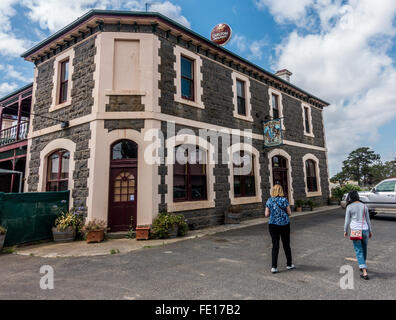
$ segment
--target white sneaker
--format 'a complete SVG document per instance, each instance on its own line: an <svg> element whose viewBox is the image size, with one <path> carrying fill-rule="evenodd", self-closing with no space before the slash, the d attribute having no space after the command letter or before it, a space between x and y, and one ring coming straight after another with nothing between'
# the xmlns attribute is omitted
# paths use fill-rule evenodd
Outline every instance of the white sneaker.
<svg viewBox="0 0 396 320"><path fill-rule="evenodd" d="M287 268L286 266L287 270L291 270L296 268L295 267L293 263L291 266L287 266Z"/></svg>
<svg viewBox="0 0 396 320"><path fill-rule="evenodd" d="M272 268L271 271L273 273L278 273L278 269L276 268Z"/></svg>

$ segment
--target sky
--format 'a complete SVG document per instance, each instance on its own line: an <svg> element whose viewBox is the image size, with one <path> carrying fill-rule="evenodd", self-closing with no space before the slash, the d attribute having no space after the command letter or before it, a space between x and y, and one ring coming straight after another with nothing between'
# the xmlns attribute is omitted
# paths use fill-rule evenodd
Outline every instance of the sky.
<svg viewBox="0 0 396 320"><path fill-rule="evenodd" d="M331 176L341 170L343 161L351 151L361 146L368 146L381 155L383 162L396 158L396 0L249 0L168 0L148 3L149 11L159 12L173 19L209 39L211 29L217 24L223 22L229 24L233 31L233 36L226 48L271 72L286 68L292 72L291 83L331 103L324 113L330 172ZM0 98L33 80L33 64L20 59L20 54L93 8L145 11L147 0L0 0Z"/></svg>

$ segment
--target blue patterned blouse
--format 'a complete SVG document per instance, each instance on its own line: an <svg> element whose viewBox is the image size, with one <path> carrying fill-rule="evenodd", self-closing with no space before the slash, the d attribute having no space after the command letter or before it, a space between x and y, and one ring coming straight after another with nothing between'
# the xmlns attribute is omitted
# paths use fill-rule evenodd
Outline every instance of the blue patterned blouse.
<svg viewBox="0 0 396 320"><path fill-rule="evenodd" d="M270 215L269 224L281 225L281 226L289 224L290 221L287 212L287 208L289 204L288 200L284 197L270 197L266 203L266 207L268 207L270 211Z"/></svg>

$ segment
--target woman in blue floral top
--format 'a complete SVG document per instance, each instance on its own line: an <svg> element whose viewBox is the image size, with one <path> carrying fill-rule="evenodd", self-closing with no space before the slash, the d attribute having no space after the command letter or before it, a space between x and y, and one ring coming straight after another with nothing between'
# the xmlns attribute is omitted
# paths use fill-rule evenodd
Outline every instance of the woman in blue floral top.
<svg viewBox="0 0 396 320"><path fill-rule="evenodd" d="M292 263L292 257L290 245L290 223L289 216L291 216L291 209L288 200L284 196L283 188L278 184L273 187L271 192L271 196L266 203L265 216L270 218L268 224L273 246L272 251L272 266L271 273L278 273L277 265L280 240L281 238L287 261L287 269L290 270L296 268Z"/></svg>

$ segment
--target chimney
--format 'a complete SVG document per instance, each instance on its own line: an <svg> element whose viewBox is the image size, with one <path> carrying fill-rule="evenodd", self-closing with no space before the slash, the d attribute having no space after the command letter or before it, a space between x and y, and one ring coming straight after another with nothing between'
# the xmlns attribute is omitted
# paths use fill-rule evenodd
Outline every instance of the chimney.
<svg viewBox="0 0 396 320"><path fill-rule="evenodd" d="M290 82L290 76L292 75L292 71L291 73L290 71L286 69L284 69L277 71L275 74L275 75L284 80L288 82Z"/></svg>

